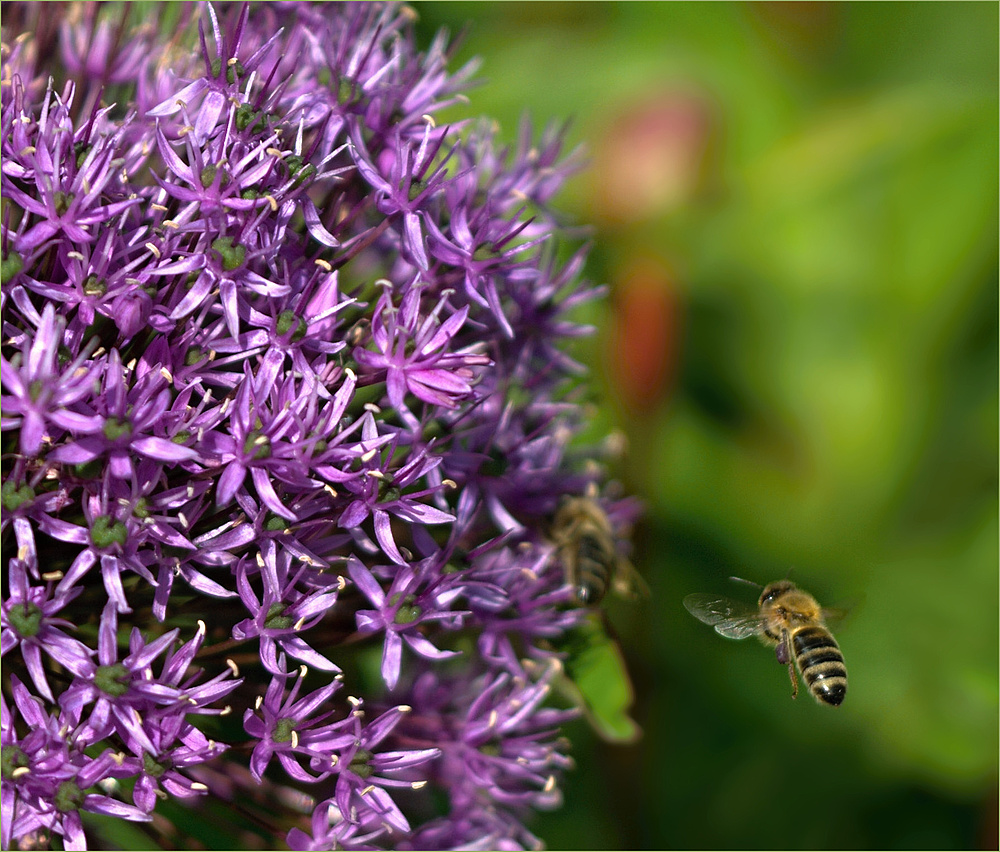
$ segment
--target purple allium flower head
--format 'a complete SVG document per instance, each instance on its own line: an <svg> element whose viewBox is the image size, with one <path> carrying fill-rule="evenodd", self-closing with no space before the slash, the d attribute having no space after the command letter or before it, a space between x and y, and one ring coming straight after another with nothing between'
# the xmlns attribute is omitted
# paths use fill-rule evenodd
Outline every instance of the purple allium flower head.
<svg viewBox="0 0 1000 852"><path fill-rule="evenodd" d="M91 394L96 375L94 362L87 363L91 352L86 351L62 369L57 362L59 346L62 342L65 320L56 314L52 303L47 303L43 310L34 336L22 336L22 351L14 355L11 363L1 356L2 386L10 392L0 397L3 431L20 429L20 452L27 457L37 456L45 440L53 440L52 431L58 436L68 431L87 431L100 427L97 416L73 411L72 406Z"/></svg>
<svg viewBox="0 0 1000 852"><path fill-rule="evenodd" d="M73 588L62 594L56 592L52 581L47 582L45 587L32 586L24 559L16 557L8 561L9 596L4 599L2 607L2 649L0 657L19 647L24 663L39 694L51 702L55 700L48 682L45 667L42 663L42 654L47 655L75 675L83 675L89 668L92 651L83 643L67 634L61 628L72 628L72 623L65 619L53 617L82 592L82 588Z"/></svg>
<svg viewBox="0 0 1000 852"><path fill-rule="evenodd" d="M444 659L457 655L458 651L440 650L423 634L429 621L448 621L453 629L458 629L466 613L453 609L454 600L461 594L461 588L454 586L448 595L435 594L425 588L428 574L433 575L433 565L406 565L393 570L393 577L388 589L384 589L374 575L358 560L352 559L348 566L350 577L376 608L358 610L356 614L359 634L384 633L381 674L389 691L395 688L400 676L403 642L420 656L434 660Z"/></svg>
<svg viewBox="0 0 1000 852"><path fill-rule="evenodd" d="M489 121L438 122L439 111L462 104L476 63L451 72L446 33L420 52L408 6L310 3L162 5L168 33L151 20L134 27L128 4L75 4L55 26L37 4L7 4L3 18L0 255L2 497L2 844L86 846L81 810L133 821L165 848L179 841L153 814L164 798L253 811L268 844L301 849L535 848L540 842L527 827L534 811L558 806L560 776L571 764L562 727L578 711L553 703L563 639L589 615L575 606L550 526L564 497L586 495L601 505L622 548L635 508L605 485L597 450L574 443L585 420L574 389L583 373L567 343L590 330L572 312L603 292L580 279L587 247L563 252L559 238L572 237L549 204L579 161L561 154L564 131L550 126L538 140L526 121L509 147Z"/></svg>
<svg viewBox="0 0 1000 852"><path fill-rule="evenodd" d="M337 680L299 700L298 695L308 670L303 664L290 691L284 696L284 684L290 675L278 674L273 676L265 696L258 697L255 710L263 715L261 719L249 707L244 714L244 729L257 740L250 763L251 772L259 781L272 756L276 755L284 768L294 778L307 782L328 776L336 765L335 752L353 742L353 736L340 731L340 723L320 726L321 722L333 715L331 698L340 685ZM318 776L310 773L296 760L295 755L309 758L310 762L317 765ZM321 713L315 713L323 703L329 708Z"/></svg>
<svg viewBox="0 0 1000 852"><path fill-rule="evenodd" d="M96 758L87 755L83 749L95 741L80 730L78 712L64 708L57 713L47 713L40 700L32 696L14 675L10 682L16 713L9 710L6 700L2 704L3 792L2 801L3 843L9 848L11 838L34 836L39 840L52 833L61 834L66 849L87 849L79 810L85 810L136 821L145 821L151 818L140 809L105 795L85 792L100 782L127 776L123 756L106 749ZM18 722L29 732L22 740L17 735Z"/></svg>

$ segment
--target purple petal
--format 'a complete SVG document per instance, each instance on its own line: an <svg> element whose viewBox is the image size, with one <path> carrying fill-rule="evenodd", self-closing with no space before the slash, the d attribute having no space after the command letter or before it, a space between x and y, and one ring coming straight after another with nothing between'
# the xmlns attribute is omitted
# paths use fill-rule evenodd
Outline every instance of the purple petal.
<svg viewBox="0 0 1000 852"><path fill-rule="evenodd" d="M304 200L302 209L303 217L309 233L317 242L328 247L338 247L340 243L325 227L322 223L318 212L312 200L307 197Z"/></svg>
<svg viewBox="0 0 1000 852"><path fill-rule="evenodd" d="M429 264L424 243L424 239L420 225L420 216L415 213L409 212L404 214L404 244L412 255L415 263L423 272L429 270Z"/></svg>
<svg viewBox="0 0 1000 852"><path fill-rule="evenodd" d="M383 550L398 566L407 564L397 547L392 536L390 516L383 510L373 509L375 533L376 538Z"/></svg>
<svg viewBox="0 0 1000 852"><path fill-rule="evenodd" d="M404 633L403 638L414 651L425 658L438 660L459 656L461 652L457 651L438 649L427 639L415 633Z"/></svg>
<svg viewBox="0 0 1000 852"><path fill-rule="evenodd" d="M63 838L62 838L64 849L68 852L86 852L87 849L86 838L79 813L75 811L63 814L62 824Z"/></svg>
<svg viewBox="0 0 1000 852"><path fill-rule="evenodd" d="M101 431L103 424L103 418L96 415L86 415L65 409L60 409L50 413L49 417L53 423L75 434L92 434Z"/></svg>
<svg viewBox="0 0 1000 852"><path fill-rule="evenodd" d="M73 587L77 581L87 573L97 560L96 554L88 548L80 553L74 560L66 574L56 587L56 595L67 594Z"/></svg>
<svg viewBox="0 0 1000 852"><path fill-rule="evenodd" d="M369 509L367 503L362 500L355 500L347 507L341 515L337 525L344 529L350 529L359 525L369 515Z"/></svg>
<svg viewBox="0 0 1000 852"><path fill-rule="evenodd" d="M414 503L409 503L393 507L393 512L400 517L425 524L434 524L451 523L456 519L453 515L426 504Z"/></svg>
<svg viewBox="0 0 1000 852"><path fill-rule="evenodd" d="M385 620L378 611L370 610L360 610L355 615L357 628L360 633L369 633L378 631L384 629L385 625Z"/></svg>
<svg viewBox="0 0 1000 852"><path fill-rule="evenodd" d="M101 665L108 665L117 662L117 628L118 624L116 608L113 601L108 601L102 612L98 637L98 657Z"/></svg>
<svg viewBox="0 0 1000 852"><path fill-rule="evenodd" d="M372 573L356 558L351 558L348 562L348 572L354 582L376 607L382 607L385 599L384 591Z"/></svg>
<svg viewBox="0 0 1000 852"><path fill-rule="evenodd" d="M296 636L280 639L280 645L289 655L314 668L324 671L340 672L340 668L331 661L317 652L300 638Z"/></svg>
<svg viewBox="0 0 1000 852"><path fill-rule="evenodd" d="M269 740L262 739L254 749L251 758L250 768L252 774L258 783L262 782L262 776L270 761L273 751L273 747Z"/></svg>
<svg viewBox="0 0 1000 852"><path fill-rule="evenodd" d="M41 653L37 644L33 642L22 644L22 657L27 667L32 680L38 692L51 702L55 700L47 681L44 668L41 662Z"/></svg>
<svg viewBox="0 0 1000 852"><path fill-rule="evenodd" d="M250 473L259 497L264 504L275 514L288 520L297 520L297 515L284 504L276 492L266 469L259 467L252 467Z"/></svg>
<svg viewBox="0 0 1000 852"><path fill-rule="evenodd" d="M130 479L133 473L132 458L128 452L121 450L113 450L110 454L108 469L111 476L117 479Z"/></svg>
<svg viewBox="0 0 1000 852"><path fill-rule="evenodd" d="M142 773L137 781L133 793L133 800L136 806L145 813L152 813L155 807L157 799L156 794L157 785L152 777L144 773Z"/></svg>
<svg viewBox="0 0 1000 852"><path fill-rule="evenodd" d="M183 446L165 438L151 436L135 439L131 444L134 449L141 454L158 461L167 462L173 462L198 458L198 453L194 450Z"/></svg>
<svg viewBox="0 0 1000 852"><path fill-rule="evenodd" d="M217 482L216 491L216 505L222 507L230 505L236 492L243 483L246 473L246 466L241 462L234 460L227 465Z"/></svg>
<svg viewBox="0 0 1000 852"><path fill-rule="evenodd" d="M66 464L77 465L87 463L97 458L100 454L100 450L96 448L90 448L86 447L80 442L75 442L57 447L48 455L49 459Z"/></svg>
<svg viewBox="0 0 1000 852"><path fill-rule="evenodd" d="M193 99L206 88L207 84L205 78L199 77L176 93L146 112L146 115L156 117L173 115L181 109L181 105ZM161 146L169 147L164 137ZM160 150L161 157L164 151Z"/></svg>
<svg viewBox="0 0 1000 852"><path fill-rule="evenodd" d="M443 347L459 330L464 324L469 312L469 306L465 305L461 309L450 316L438 329L432 338L423 348L423 352L428 353Z"/></svg>
<svg viewBox="0 0 1000 852"><path fill-rule="evenodd" d="M119 613L128 613L133 612L127 603L121 579L121 573L118 558L104 554L101 558L102 578L111 603L115 604Z"/></svg>
<svg viewBox="0 0 1000 852"><path fill-rule="evenodd" d="M381 665L381 675L389 690L395 689L400 674L402 651L402 642L395 630L388 630L385 635Z"/></svg>
<svg viewBox="0 0 1000 852"><path fill-rule="evenodd" d="M409 823L386 791L380 787L374 785L366 794L365 799L368 805L379 814L382 819L394 829L404 834L410 831Z"/></svg>

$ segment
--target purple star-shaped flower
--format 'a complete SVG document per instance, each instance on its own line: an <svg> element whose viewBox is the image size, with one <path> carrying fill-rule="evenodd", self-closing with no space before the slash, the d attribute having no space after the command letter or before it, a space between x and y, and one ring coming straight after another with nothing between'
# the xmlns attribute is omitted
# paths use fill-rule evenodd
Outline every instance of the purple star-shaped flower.
<svg viewBox="0 0 1000 852"><path fill-rule="evenodd" d="M448 605L462 592L458 587L443 595L435 595L432 590L425 589L425 575L421 568L407 565L396 569L394 578L388 590L384 590L373 574L357 558L348 561L348 570L353 581L377 609L373 610L360 610L356 613L358 629L361 634L385 632L381 668L382 677L390 690L395 688L401 671L402 647L404 642L421 657L437 660L456 656L460 652L438 649L421 634L421 626L434 621L448 620L456 630L466 613L447 609Z"/></svg>

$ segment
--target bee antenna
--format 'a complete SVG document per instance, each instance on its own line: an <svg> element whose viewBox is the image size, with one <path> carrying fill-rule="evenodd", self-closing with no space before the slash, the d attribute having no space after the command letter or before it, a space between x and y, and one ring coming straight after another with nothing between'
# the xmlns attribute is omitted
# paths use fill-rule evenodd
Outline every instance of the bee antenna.
<svg viewBox="0 0 1000 852"><path fill-rule="evenodd" d="M761 589L764 587L760 584L740 577L732 576L728 578L732 581L741 583L746 584L752 586L757 589Z"/></svg>

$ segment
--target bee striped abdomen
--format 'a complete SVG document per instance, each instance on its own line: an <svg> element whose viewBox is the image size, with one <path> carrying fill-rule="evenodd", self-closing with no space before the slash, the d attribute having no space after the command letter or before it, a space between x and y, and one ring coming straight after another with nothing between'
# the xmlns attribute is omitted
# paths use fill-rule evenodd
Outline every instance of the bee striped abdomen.
<svg viewBox="0 0 1000 852"><path fill-rule="evenodd" d="M606 594L613 568L610 560L613 555L608 553L607 549L597 537L586 533L579 541L577 557L577 595L583 603L592 604L599 602Z"/></svg>
<svg viewBox="0 0 1000 852"><path fill-rule="evenodd" d="M840 705L845 697L847 688L847 674L843 656L832 634L824 627L813 625L796 630L792 638L793 653L800 672L810 691L817 700L835 706Z"/></svg>

